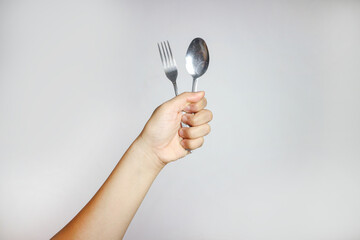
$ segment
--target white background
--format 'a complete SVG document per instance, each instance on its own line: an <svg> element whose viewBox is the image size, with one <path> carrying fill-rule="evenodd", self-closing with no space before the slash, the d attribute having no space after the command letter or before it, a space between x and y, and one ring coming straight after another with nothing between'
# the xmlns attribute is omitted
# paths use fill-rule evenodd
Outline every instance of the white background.
<svg viewBox="0 0 360 240"><path fill-rule="evenodd" d="M179 67L179 91L191 90L191 77L185 72L184 57L188 45L195 36L207 40L211 58L208 72L199 81L199 90L205 90L210 108L213 112L212 133L207 137L204 146L185 159L167 166L154 183L128 230L125 239L176 239L239 239L360 240L360 1L355 1L138 1L0 1L0 239L48 239L64 226L83 207L105 180L124 152L140 131L155 107L173 96L172 86L163 73L156 43L169 39Z"/></svg>

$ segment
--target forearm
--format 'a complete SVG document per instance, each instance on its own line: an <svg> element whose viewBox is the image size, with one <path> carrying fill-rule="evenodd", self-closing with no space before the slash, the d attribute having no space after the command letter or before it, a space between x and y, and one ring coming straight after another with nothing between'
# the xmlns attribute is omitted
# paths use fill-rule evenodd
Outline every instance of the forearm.
<svg viewBox="0 0 360 240"><path fill-rule="evenodd" d="M95 195L73 220L58 233L52 239L85 239L89 240L96 239L122 239L125 234L127 228L141 203L155 178L164 166L168 163L184 157L189 153L188 150L193 150L200 147L204 143L204 138L210 131L210 127L207 123L212 120L212 114L209 110L204 109L207 101L204 97L204 92L198 92L194 93L183 93L159 106L154 112L141 133L138 139L134 141L103 185ZM189 127L179 129L181 121L189 125ZM181 114L185 110L187 114Z"/></svg>
<svg viewBox="0 0 360 240"><path fill-rule="evenodd" d="M145 196L155 178L164 166L161 162L157 160L155 155L148 150L139 138L128 149L104 184L90 201L73 220L52 239L121 239L124 235L128 226Z"/></svg>

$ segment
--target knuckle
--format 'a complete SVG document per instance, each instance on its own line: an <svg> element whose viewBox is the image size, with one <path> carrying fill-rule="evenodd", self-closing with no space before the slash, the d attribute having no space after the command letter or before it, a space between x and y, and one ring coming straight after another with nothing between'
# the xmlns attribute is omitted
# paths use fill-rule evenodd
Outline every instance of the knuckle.
<svg viewBox="0 0 360 240"><path fill-rule="evenodd" d="M185 138L189 138L189 132L188 128L183 128L183 135Z"/></svg>
<svg viewBox="0 0 360 240"><path fill-rule="evenodd" d="M191 126L193 126L196 122L195 116L193 115L189 115L188 117L188 121Z"/></svg>
<svg viewBox="0 0 360 240"><path fill-rule="evenodd" d="M186 145L186 149L188 149L192 150L193 148L193 144L191 140L183 140L184 142L185 147Z"/></svg>
<svg viewBox="0 0 360 240"><path fill-rule="evenodd" d="M187 149L191 148L189 146L189 142L187 140L183 139L182 142L182 144L183 148Z"/></svg>
<svg viewBox="0 0 360 240"><path fill-rule="evenodd" d="M193 129L190 127L186 129L186 137L188 138L192 138L194 134Z"/></svg>
<svg viewBox="0 0 360 240"><path fill-rule="evenodd" d="M193 115L190 119L190 123L192 126L196 126L198 121L198 117L195 115Z"/></svg>
<svg viewBox="0 0 360 240"><path fill-rule="evenodd" d="M198 102L197 104L194 104L194 109L193 107L194 113L199 113L197 112L201 111L201 106Z"/></svg>
<svg viewBox="0 0 360 240"><path fill-rule="evenodd" d="M190 104L186 106L188 107L185 108L185 112L189 113L194 112L196 112L196 105L194 104Z"/></svg>

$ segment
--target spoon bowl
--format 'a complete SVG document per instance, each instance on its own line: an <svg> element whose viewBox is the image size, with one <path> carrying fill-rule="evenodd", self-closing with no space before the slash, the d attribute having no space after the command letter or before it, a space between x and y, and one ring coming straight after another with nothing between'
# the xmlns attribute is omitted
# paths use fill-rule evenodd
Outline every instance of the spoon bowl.
<svg viewBox="0 0 360 240"><path fill-rule="evenodd" d="M186 61L186 68L189 74L193 77L193 81L192 92L196 92L197 90L197 82L198 78L202 76L207 70L209 63L209 54L208 49L206 43L203 39L199 38L195 38L190 44L187 51L185 59Z"/></svg>

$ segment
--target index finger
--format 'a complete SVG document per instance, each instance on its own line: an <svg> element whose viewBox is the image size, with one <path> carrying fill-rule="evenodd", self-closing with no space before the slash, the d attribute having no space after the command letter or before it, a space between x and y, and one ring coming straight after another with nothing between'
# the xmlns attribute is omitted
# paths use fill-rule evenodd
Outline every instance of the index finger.
<svg viewBox="0 0 360 240"><path fill-rule="evenodd" d="M185 112L190 113L195 113L200 111L206 107L207 103L207 100L204 96L200 101L196 103L192 103L185 107L184 110Z"/></svg>

